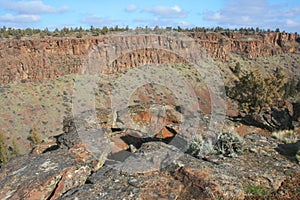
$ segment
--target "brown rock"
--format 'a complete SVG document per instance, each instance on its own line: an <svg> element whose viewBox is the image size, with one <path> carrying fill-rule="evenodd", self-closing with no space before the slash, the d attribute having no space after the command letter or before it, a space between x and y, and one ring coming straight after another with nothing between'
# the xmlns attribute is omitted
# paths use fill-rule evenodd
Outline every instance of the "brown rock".
<svg viewBox="0 0 300 200"><path fill-rule="evenodd" d="M179 181L167 176L162 176L162 175L157 177L151 178L147 180L143 183L144 187L142 187L142 191L139 196L140 198L145 200L160 199L177 199L180 195L184 187L184 185Z"/></svg>
<svg viewBox="0 0 300 200"><path fill-rule="evenodd" d="M76 187L83 185L87 179L91 172L91 169L87 166L81 166L83 167L75 168L77 167L72 167L71 169L64 173L57 185L57 186L51 198L51 200L57 199L59 197L64 193L73 188Z"/></svg>
<svg viewBox="0 0 300 200"><path fill-rule="evenodd" d="M72 168L76 164L75 160L71 157L69 153L64 151L55 151L55 153L51 152L45 154L37 155L30 155L19 157L11 161L6 165L0 169L0 188L1 186L0 197L2 199L45 199L50 198L53 190L55 190L57 184L61 179L63 175Z"/></svg>
<svg viewBox="0 0 300 200"><path fill-rule="evenodd" d="M125 140L123 140L119 137L115 137L110 140L114 143L114 147L113 145L111 153L116 153L120 151L123 151L128 149L128 144L123 141Z"/></svg>
<svg viewBox="0 0 300 200"><path fill-rule="evenodd" d="M161 139L166 139L174 137L174 134L171 132L165 127L154 137Z"/></svg>
<svg viewBox="0 0 300 200"><path fill-rule="evenodd" d="M58 146L55 138L51 138L47 140L38 145L39 146L34 147L32 151L30 152L33 154L41 154L47 150L52 149L58 148Z"/></svg>
<svg viewBox="0 0 300 200"><path fill-rule="evenodd" d="M0 64L1 68L0 73L0 85L11 83L18 81L40 81L46 78L54 78L65 75L77 73L88 54L91 46L96 45L101 45L100 55L105 57L106 62L101 65L110 67L104 68L102 72L111 73L130 68L147 64L183 63L187 62L177 55L165 50L170 50L177 49L182 52L181 56L185 59L185 47L193 48L193 44L187 44L175 41L170 43L167 37L151 35L136 35L131 37L123 36L111 36L79 38L57 38L33 40L5 40L0 43ZM232 36L221 33L185 33L190 37L194 38L209 54L213 58L217 58L221 60L230 60L230 52L236 52L250 58L254 58L260 56L270 56L282 53L294 52L297 44L295 34L283 33L269 33L263 34L245 35L238 33L232 33ZM111 50L109 45L106 46L102 44L115 44L116 49L115 52L122 52L122 55L110 55L105 52ZM154 49L148 44L158 44L160 49ZM130 51L139 45L147 48Z"/></svg>
<svg viewBox="0 0 300 200"><path fill-rule="evenodd" d="M196 190L198 190L202 191L202 195L207 197L220 194L220 186L212 180L212 173L213 172L208 169L203 169L197 170L184 167L182 167L176 172L175 177L186 185L195 189Z"/></svg>

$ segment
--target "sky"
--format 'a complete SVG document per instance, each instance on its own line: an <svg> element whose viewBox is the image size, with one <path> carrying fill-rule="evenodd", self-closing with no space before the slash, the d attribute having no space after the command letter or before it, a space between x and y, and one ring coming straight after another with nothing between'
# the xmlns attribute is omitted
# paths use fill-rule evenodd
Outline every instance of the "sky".
<svg viewBox="0 0 300 200"><path fill-rule="evenodd" d="M71 27L78 27L89 28L90 26L99 27L107 26L110 27L115 26L124 27L128 25L131 29L138 26L145 27L145 26L152 27L156 26L165 27L169 26L176 27L189 28L197 26L210 28L219 26L231 29L245 27L249 27L275 30L276 28L290 32L300 32L300 0L150 0L106 0L104 1L98 0L7 0L0 0L0 27L4 26L15 28L48 28L52 30L56 28Z"/></svg>

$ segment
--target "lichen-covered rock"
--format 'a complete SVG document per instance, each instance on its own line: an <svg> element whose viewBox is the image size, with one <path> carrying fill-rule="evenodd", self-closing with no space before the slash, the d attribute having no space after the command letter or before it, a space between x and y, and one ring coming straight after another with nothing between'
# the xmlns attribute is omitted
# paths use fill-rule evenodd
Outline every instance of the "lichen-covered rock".
<svg viewBox="0 0 300 200"><path fill-rule="evenodd" d="M296 180L289 177L300 170L299 165L285 157L285 153L276 150L279 144L276 139L256 134L244 135L244 151L240 156L231 158L214 155L209 155L204 159L197 159L186 154L174 160L169 164L158 170L147 170L143 173L135 173L131 174L114 167L108 161L100 169L92 169L89 164L92 158L81 143L73 145L68 148L52 150L38 155L31 154L13 159L0 169L0 199L7 199L129 199L213 199L217 198L228 199L243 199L251 196L245 188L253 186L263 188L267 193L265 197L287 198L290 194L297 199L299 195L290 193L295 189L288 190L287 186L292 187L289 181L293 180L294 185ZM165 150L166 144L159 142L146 142L134 153L151 157L155 152ZM130 163L136 165L144 165L145 163ZM145 168L149 167L146 162Z"/></svg>
<svg viewBox="0 0 300 200"><path fill-rule="evenodd" d="M175 179L171 176L167 174L162 174L155 172L149 175L145 175L133 176L121 174L117 171L106 166L104 166L91 176L88 180L89 184L75 188L64 194L60 199L72 199L76 198L81 199L177 199L184 188L184 185L180 181Z"/></svg>
<svg viewBox="0 0 300 200"><path fill-rule="evenodd" d="M0 169L0 189L1 187L0 196L1 199L46 199L51 198L52 192L56 189L57 185L62 179L63 176L70 171L73 167L77 165L76 161L72 158L68 152L64 151L56 151L39 155L35 155L31 154L14 159ZM72 187L71 185L68 187Z"/></svg>
<svg viewBox="0 0 300 200"><path fill-rule="evenodd" d="M63 194L71 189L79 186L84 185L87 179L90 176L91 170L88 166L75 167L75 166L62 175L61 179L58 183L51 197L51 200L54 200L61 196Z"/></svg>
<svg viewBox="0 0 300 200"><path fill-rule="evenodd" d="M43 141L42 142L42 143L36 146L32 149L31 154L41 154L47 151L51 151L52 150L57 149L60 147L57 145L57 141L56 138L52 137L53 138L49 138Z"/></svg>

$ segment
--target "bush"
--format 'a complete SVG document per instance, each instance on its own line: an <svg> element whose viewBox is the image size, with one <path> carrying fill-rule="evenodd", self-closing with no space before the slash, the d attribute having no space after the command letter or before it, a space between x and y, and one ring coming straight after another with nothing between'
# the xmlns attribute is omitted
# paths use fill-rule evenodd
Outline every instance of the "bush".
<svg viewBox="0 0 300 200"><path fill-rule="evenodd" d="M270 108L277 103L277 100L282 99L284 95L284 90L282 90L283 85L284 86L286 78L282 70L276 69L276 71L272 74L263 75L259 70L254 70L246 73L240 76L238 81L234 81L234 85L226 88L227 96L237 101L240 111L246 114L251 114L257 112L261 112L265 108Z"/></svg>
<svg viewBox="0 0 300 200"><path fill-rule="evenodd" d="M238 61L235 66L232 70L232 71L236 76L240 76L241 72L241 65Z"/></svg>
<svg viewBox="0 0 300 200"><path fill-rule="evenodd" d="M197 136L193 138L192 142L190 144L186 153L187 153L197 158L201 158L205 156L206 155L210 154L213 150L213 148L212 139L208 137L209 138L206 138L201 135L197 135Z"/></svg>
<svg viewBox="0 0 300 200"><path fill-rule="evenodd" d="M295 79L292 79L290 80L284 84L284 85L281 89L283 90L284 94L284 98L287 99L289 97L295 97L298 93L299 91L300 93L300 80L296 81Z"/></svg>
<svg viewBox="0 0 300 200"><path fill-rule="evenodd" d="M12 143L12 156L15 157L22 155L21 151L18 144L17 144L15 140L13 140Z"/></svg>
<svg viewBox="0 0 300 200"><path fill-rule="evenodd" d="M282 130L284 131L280 131L274 132L273 131L272 136L284 143L286 144L289 143L296 143L298 139L298 137L296 131L292 130Z"/></svg>
<svg viewBox="0 0 300 200"><path fill-rule="evenodd" d="M76 35L77 38L82 38L83 37L83 33L82 32L78 32Z"/></svg>
<svg viewBox="0 0 300 200"><path fill-rule="evenodd" d="M298 148L298 150L295 156L295 157L298 162L299 165L300 163L300 148Z"/></svg>
<svg viewBox="0 0 300 200"><path fill-rule="evenodd" d="M228 157L236 157L238 153L239 154L243 152L243 147L244 141L235 131L231 130L229 131L223 132L219 137L217 142L214 147L214 151L218 154Z"/></svg>
<svg viewBox="0 0 300 200"><path fill-rule="evenodd" d="M200 158L201 156L204 144L204 140L202 136L203 135L199 135L194 138L189 146L188 151L187 149L187 153L197 158Z"/></svg>
<svg viewBox="0 0 300 200"><path fill-rule="evenodd" d="M190 144L187 153L197 158L201 158L204 155L211 153L213 153L221 155L228 157L234 157L238 154L242 152L243 152L243 146L244 142L243 140L236 132L232 131L225 131L227 132L223 132L219 137L218 140L215 145L212 145L212 143L208 141L210 140L205 140L202 135L199 135L194 138Z"/></svg>
<svg viewBox="0 0 300 200"><path fill-rule="evenodd" d="M8 161L7 155L8 151L7 153L7 147L5 143L4 138L2 134L0 134L0 166L4 164Z"/></svg>
<svg viewBox="0 0 300 200"><path fill-rule="evenodd" d="M244 189L247 194L255 195L260 196L265 196L269 194L270 190L270 189L265 187L252 185L249 185L244 188L246 189Z"/></svg>
<svg viewBox="0 0 300 200"><path fill-rule="evenodd" d="M39 131L37 127L35 126L34 125L30 132L28 138L30 141L30 143L31 147L35 146L41 143L41 139Z"/></svg>

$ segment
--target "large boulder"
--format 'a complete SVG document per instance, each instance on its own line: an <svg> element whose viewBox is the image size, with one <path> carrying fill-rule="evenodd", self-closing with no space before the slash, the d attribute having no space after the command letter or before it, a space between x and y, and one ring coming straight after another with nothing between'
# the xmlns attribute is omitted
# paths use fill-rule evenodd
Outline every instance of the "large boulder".
<svg viewBox="0 0 300 200"><path fill-rule="evenodd" d="M277 107L275 106L270 109L272 110L263 110L262 112L249 115L245 116L243 120L247 123L247 124L252 125L272 131L277 130L286 130L293 129L294 127L293 122L296 118L295 115L297 115L297 111L295 112L292 104L288 102L284 102L283 104Z"/></svg>
<svg viewBox="0 0 300 200"><path fill-rule="evenodd" d="M1 187L0 196L1 199L53 199L69 189L82 185L90 174L91 170L88 166L81 166L70 153L70 152L62 150L56 150L58 151L49 152L44 154L36 155L31 154L14 159L0 169L0 189Z"/></svg>

